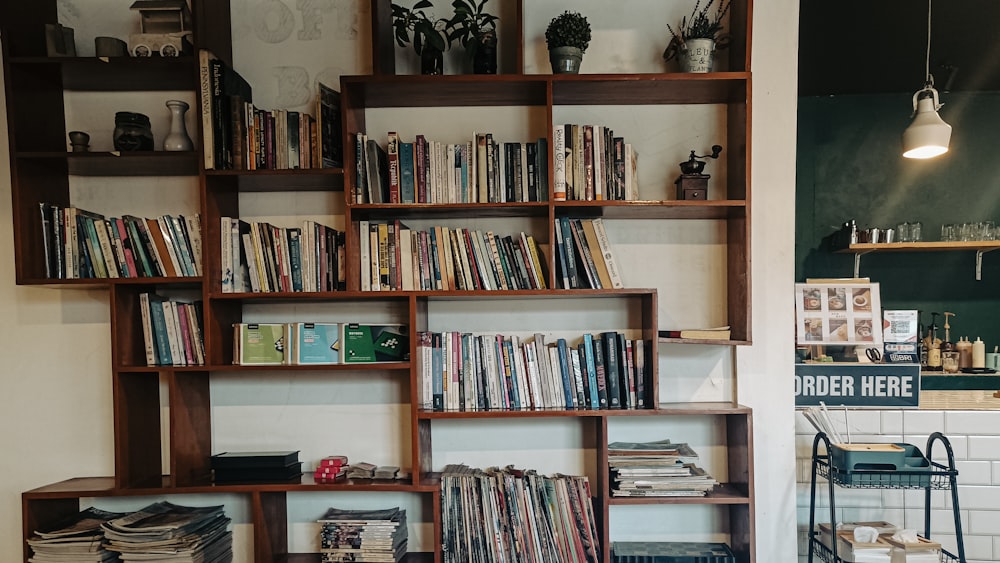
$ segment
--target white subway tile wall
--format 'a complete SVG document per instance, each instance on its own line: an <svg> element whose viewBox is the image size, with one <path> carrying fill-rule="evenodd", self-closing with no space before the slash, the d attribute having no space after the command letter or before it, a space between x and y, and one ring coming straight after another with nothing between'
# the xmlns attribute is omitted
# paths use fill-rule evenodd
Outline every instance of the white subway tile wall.
<svg viewBox="0 0 1000 563"><path fill-rule="evenodd" d="M952 446L958 471L959 511L968 563L1000 563L1000 411L851 410L846 418L842 410L831 409L831 415L841 432L849 430L853 442L906 442L916 445L925 453L927 436L936 431L947 436ZM886 521L924 533L924 490L885 490L877 491L838 488L836 492L837 521ZM816 430L799 412L796 417L797 486L797 510L800 563L806 563L812 445ZM953 553L957 553L954 518L950 491L933 491L931 505L931 537ZM829 520L829 501L825 481L817 485L816 523ZM944 462L947 458L945 449L937 442L932 453L935 461Z"/></svg>

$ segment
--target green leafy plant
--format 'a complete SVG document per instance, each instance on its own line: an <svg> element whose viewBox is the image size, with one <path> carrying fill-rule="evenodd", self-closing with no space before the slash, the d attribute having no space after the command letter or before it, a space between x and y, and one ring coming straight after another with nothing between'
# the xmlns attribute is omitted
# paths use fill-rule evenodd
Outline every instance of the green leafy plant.
<svg viewBox="0 0 1000 563"><path fill-rule="evenodd" d="M488 0L482 0L478 2L474 0L455 0L451 3L455 11L447 26L448 42L457 41L462 45L469 60L473 60L483 45L496 41L496 24L499 18L485 11L485 6Z"/></svg>
<svg viewBox="0 0 1000 563"><path fill-rule="evenodd" d="M690 16L684 16L677 31L668 24L667 28L672 37L664 53L663 58L669 60L675 57L686 41L693 39L710 39L716 41L716 48L721 49L728 46L728 35L722 33L723 26L722 21L730 8L730 0L720 0L713 13L712 7L717 0L710 0L702 7L701 0L697 0Z"/></svg>
<svg viewBox="0 0 1000 563"><path fill-rule="evenodd" d="M559 47L575 47L585 52L592 37L590 25L586 17L576 12L566 11L551 20L545 33L548 49Z"/></svg>
<svg viewBox="0 0 1000 563"><path fill-rule="evenodd" d="M420 0L411 9L392 3L393 28L396 42L399 46L404 47L411 43L417 54L422 55L425 49L440 52L446 51L450 44L445 29L449 20L435 19L424 11L434 5L428 0Z"/></svg>

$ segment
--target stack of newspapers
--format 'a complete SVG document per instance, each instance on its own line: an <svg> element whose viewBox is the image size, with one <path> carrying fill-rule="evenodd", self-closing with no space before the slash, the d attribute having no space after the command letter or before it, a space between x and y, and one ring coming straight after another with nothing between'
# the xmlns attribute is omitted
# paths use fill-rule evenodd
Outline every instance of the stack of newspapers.
<svg viewBox="0 0 1000 563"><path fill-rule="evenodd" d="M117 553L106 550L103 544L104 535L101 526L106 521L124 516L123 513L110 512L90 507L59 523L57 529L45 532L37 531L27 541L33 552L30 561L34 563L60 563L64 562L85 563L101 563L119 561Z"/></svg>
<svg viewBox="0 0 1000 563"><path fill-rule="evenodd" d="M345 562L396 563L406 557L407 541L406 511L397 507L383 510L350 510L331 508L317 521L321 524L320 541L321 562Z"/></svg>
<svg viewBox="0 0 1000 563"><path fill-rule="evenodd" d="M232 532L228 530L231 520L225 514L222 506L192 507L180 506L163 501L149 505L139 511L102 523L107 549L119 553L122 562L137 561L155 561L159 563L228 563L232 561Z"/></svg>
<svg viewBox="0 0 1000 563"><path fill-rule="evenodd" d="M686 443L671 443L668 439L651 442L614 442L609 444L609 466L612 477L612 496L655 497L704 496L716 486L718 482L693 463L699 456Z"/></svg>

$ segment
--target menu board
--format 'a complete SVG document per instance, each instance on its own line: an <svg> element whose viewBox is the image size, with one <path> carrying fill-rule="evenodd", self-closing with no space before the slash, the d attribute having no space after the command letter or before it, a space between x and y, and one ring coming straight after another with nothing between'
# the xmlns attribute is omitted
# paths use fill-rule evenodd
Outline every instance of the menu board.
<svg viewBox="0 0 1000 563"><path fill-rule="evenodd" d="M795 286L797 338L797 345L859 345L882 348L882 330L879 287L878 283L847 283L835 284L800 283Z"/></svg>

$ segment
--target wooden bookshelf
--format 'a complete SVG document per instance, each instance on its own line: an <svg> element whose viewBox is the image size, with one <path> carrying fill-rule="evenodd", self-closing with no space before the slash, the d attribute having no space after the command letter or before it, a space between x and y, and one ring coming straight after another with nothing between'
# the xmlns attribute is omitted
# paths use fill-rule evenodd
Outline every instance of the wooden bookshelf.
<svg viewBox="0 0 1000 563"><path fill-rule="evenodd" d="M604 563L609 563L613 513L638 505L662 505L671 510L708 505L725 513L719 520L740 563L755 562L752 414L749 408L729 403L660 404L648 409L431 412L421 410L418 395L420 377L416 361L342 365L233 366L232 323L242 322L246 308L330 303L387 308L414 332L427 329L435 301L463 301L471 308L488 301L614 300L633 313L625 327L650 342L653 358L659 358L659 344L746 345L751 343L750 216L751 0L733 0L729 28L732 43L721 54L729 71L703 74L657 73L556 75L524 73L525 30L525 0L516 0L512 48L517 62L514 73L497 75L407 76L396 74L389 0L371 1L371 75L341 78L344 167L278 170L206 170L201 152L69 153L64 109L67 91L151 92L189 90L200 96L198 56L145 58L46 57L43 24L58 21L57 0L0 0L12 184L15 273L17 284L61 288L106 288L110 295L114 454L114 476L74 478L22 493L23 538L80 509L80 499L134 496L236 494L249 500L255 563L318 563L318 554L288 553L288 493L386 492L420 495L437 535L441 532L440 478L432 456L432 426L442 421L470 419L500 425L512 419L568 419L598 443L590 463L597 472L592 488ZM554 201L552 192L538 202L461 204L361 204L350 201L355 185L353 133L365 131L368 110L403 107L417 113L428 108L511 107L544 112L549 148L555 111L571 106L707 105L723 105L726 199L699 201ZM541 226L532 234L542 245L551 245L560 217L683 221L711 220L724 224L726 324L732 327L732 340L659 339L656 289L558 289L555 252L545 253L546 290L360 292L359 222L407 219L459 223L480 218L532 222ZM298 483L213 485L209 477L213 442L211 378L252 373L251 377L345 377L354 372L395 378L409 404L409 442L411 478L398 483L347 481L320 485L307 477ZM46 277L39 204L72 205L71 176L197 177L204 276L65 280ZM241 199L299 192L330 193L346 234L347 291L247 293L222 293L219 217L241 217ZM728 481L703 498L616 498L611 496L607 444L610 425L630 416L664 423L692 416L722 426ZM202 300L206 366L146 366L138 295L159 290L188 291ZM227 64L233 63L230 2L191 0L195 49L209 49ZM647 382L647 405L661 399L657 360ZM409 553L407 562L442 562L438 536L432 553ZM902 250L885 248L851 248L849 252ZM983 251L1000 246L999 242L969 248ZM939 250L925 242L913 251ZM168 419L160 420L163 403L169 405ZM410 358L416 355L416 338L411 338ZM203 135L201 119L191 136ZM642 166L676 166L649 161Z"/></svg>

